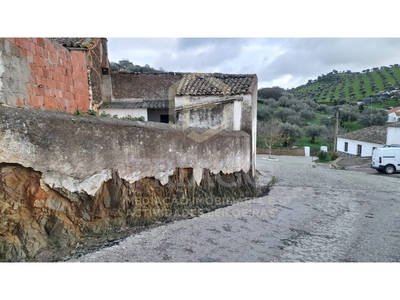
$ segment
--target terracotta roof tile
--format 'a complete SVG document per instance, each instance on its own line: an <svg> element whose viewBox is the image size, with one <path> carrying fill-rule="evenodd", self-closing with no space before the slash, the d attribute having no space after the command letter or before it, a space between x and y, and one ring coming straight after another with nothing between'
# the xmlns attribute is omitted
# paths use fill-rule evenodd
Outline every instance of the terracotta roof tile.
<svg viewBox="0 0 400 300"><path fill-rule="evenodd" d="M400 107L395 107L387 111L388 114L393 113L391 112L396 112L400 111Z"/></svg>
<svg viewBox="0 0 400 300"><path fill-rule="evenodd" d="M188 74L185 74L178 84L176 95L182 96L186 95L197 96L214 95L219 96L245 94L251 93L257 81L257 77L255 74L247 75L240 74L238 75L214 73L192 73Z"/></svg>
<svg viewBox="0 0 400 300"><path fill-rule="evenodd" d="M51 38L51 40L53 40L57 42L63 46L67 48L79 48L88 49L92 47L95 44L96 38Z"/></svg>

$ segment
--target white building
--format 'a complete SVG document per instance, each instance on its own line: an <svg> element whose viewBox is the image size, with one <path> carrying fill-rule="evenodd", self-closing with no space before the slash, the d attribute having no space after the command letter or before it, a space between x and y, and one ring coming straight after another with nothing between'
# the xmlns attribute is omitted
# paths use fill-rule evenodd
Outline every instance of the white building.
<svg viewBox="0 0 400 300"><path fill-rule="evenodd" d="M133 100L131 101L121 101L107 102L102 104L99 109L99 114L105 113L119 118L128 117L128 116L137 118L142 117L144 118L144 121L152 121L156 122L169 123L169 100Z"/></svg>
<svg viewBox="0 0 400 300"><path fill-rule="evenodd" d="M390 123L388 124L387 133L387 137L386 144L400 144L400 122L396 122L398 123Z"/></svg>
<svg viewBox="0 0 400 300"><path fill-rule="evenodd" d="M388 119L387 122L396 122L400 121L400 107L396 107L387 111L388 115Z"/></svg>
<svg viewBox="0 0 400 300"><path fill-rule="evenodd" d="M390 123L386 126L372 126L368 127L342 135L338 136L337 141L337 151L340 153L351 156L356 156L367 157L372 155L372 150L375 148L382 147L387 144L400 144L400 121L395 123Z"/></svg>
<svg viewBox="0 0 400 300"><path fill-rule="evenodd" d="M372 152L374 148L382 147L386 144L387 134L387 126L371 126L342 135L338 136L337 141L337 151L340 153L351 156L358 156L365 157L372 156Z"/></svg>

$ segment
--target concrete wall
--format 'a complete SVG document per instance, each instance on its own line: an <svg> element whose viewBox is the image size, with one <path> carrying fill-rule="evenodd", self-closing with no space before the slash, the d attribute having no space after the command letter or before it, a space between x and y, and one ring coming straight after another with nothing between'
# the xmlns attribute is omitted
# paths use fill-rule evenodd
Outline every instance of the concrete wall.
<svg viewBox="0 0 400 300"><path fill-rule="evenodd" d="M348 155L356 156L357 154L357 145L361 145L361 157L367 157L372 156L372 152L374 147L376 148L384 146L382 145L384 144L379 144L360 141L356 141L348 139L342 138L338 138L337 143L337 151L340 152L344 153ZM345 151L345 142L349 143L348 144L348 151Z"/></svg>
<svg viewBox="0 0 400 300"><path fill-rule="evenodd" d="M233 201L255 196L255 187L250 170L250 135L242 131L219 131L202 140L195 138L207 134L204 130L189 128L183 130L172 125L150 122L134 122L96 116L78 116L57 112L0 106L0 196L0 210L1 214L0 233L0 261L47 260L50 254L57 257L92 234L98 235L129 226L140 225L186 217L198 212L227 205Z"/></svg>
<svg viewBox="0 0 400 300"><path fill-rule="evenodd" d="M175 96L175 107L178 117L177 124L185 128L191 126L204 128L212 132L217 132L221 130L241 130L248 133L251 137L251 152L250 157L253 175L255 173L256 151L257 114L257 93L255 92L253 94L239 95L225 97L209 96ZM257 90L257 85L255 85L255 91Z"/></svg>
<svg viewBox="0 0 400 300"><path fill-rule="evenodd" d="M182 78L183 74L167 73L161 73L151 74L143 73L135 74L111 73L111 79L113 88L112 95L112 101L139 100L173 100L175 95L175 84Z"/></svg>
<svg viewBox="0 0 400 300"><path fill-rule="evenodd" d="M90 97L90 108L96 111L103 101L111 101L111 81L110 68L108 58L107 40L104 38L99 38L93 46L87 51L85 51L86 55L86 62L88 74ZM75 74L71 74L71 76L75 79ZM73 53L80 50L72 50Z"/></svg>
<svg viewBox="0 0 400 300"><path fill-rule="evenodd" d="M0 38L0 102L15 106L23 106L37 109L56 110L70 112L74 112L77 108L86 111L90 108L90 100L88 80L88 73L86 59L86 52L82 51L70 51L56 43L44 38ZM93 74L92 79L96 78Z"/></svg>
<svg viewBox="0 0 400 300"><path fill-rule="evenodd" d="M198 127L207 129L222 130L234 130L234 98L203 97L183 96L177 96L175 100L175 108L177 111L178 117L177 124L183 128L192 127Z"/></svg>

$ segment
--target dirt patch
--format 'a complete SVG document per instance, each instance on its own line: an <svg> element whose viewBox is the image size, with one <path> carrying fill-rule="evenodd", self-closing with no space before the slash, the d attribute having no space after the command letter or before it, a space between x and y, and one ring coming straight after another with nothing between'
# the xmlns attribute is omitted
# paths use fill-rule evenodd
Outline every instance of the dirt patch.
<svg viewBox="0 0 400 300"><path fill-rule="evenodd" d="M370 168L371 160L371 158L369 157L344 157L337 161L337 165L341 166L347 169L347 168L366 167Z"/></svg>

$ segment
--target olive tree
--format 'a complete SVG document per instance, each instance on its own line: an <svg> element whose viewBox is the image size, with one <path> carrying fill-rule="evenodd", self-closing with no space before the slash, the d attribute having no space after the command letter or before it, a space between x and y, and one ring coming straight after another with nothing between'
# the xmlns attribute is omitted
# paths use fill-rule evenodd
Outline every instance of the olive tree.
<svg viewBox="0 0 400 300"><path fill-rule="evenodd" d="M259 109L257 109L257 118L258 120L267 121L273 117L274 112L273 108L266 106L264 106Z"/></svg>
<svg viewBox="0 0 400 300"><path fill-rule="evenodd" d="M388 118L387 113L384 109L368 108L367 107L360 115L357 122L366 127L376 125L385 125L387 121Z"/></svg>
<svg viewBox="0 0 400 300"><path fill-rule="evenodd" d="M274 116L274 117L279 119L284 123L286 122L289 116L292 116L297 114L295 110L288 108L284 107L280 107L275 111Z"/></svg>
<svg viewBox="0 0 400 300"><path fill-rule="evenodd" d="M279 128L282 135L282 141L284 144L284 146L287 146L294 142L301 137L302 133L301 129L298 125L294 124L286 123L281 123L280 125L279 123Z"/></svg>
<svg viewBox="0 0 400 300"><path fill-rule="evenodd" d="M315 125L317 124L312 124L305 127L304 127L303 131L306 136L310 137L310 143L314 145L316 137L325 135L326 133L327 135L327 130L325 126Z"/></svg>

